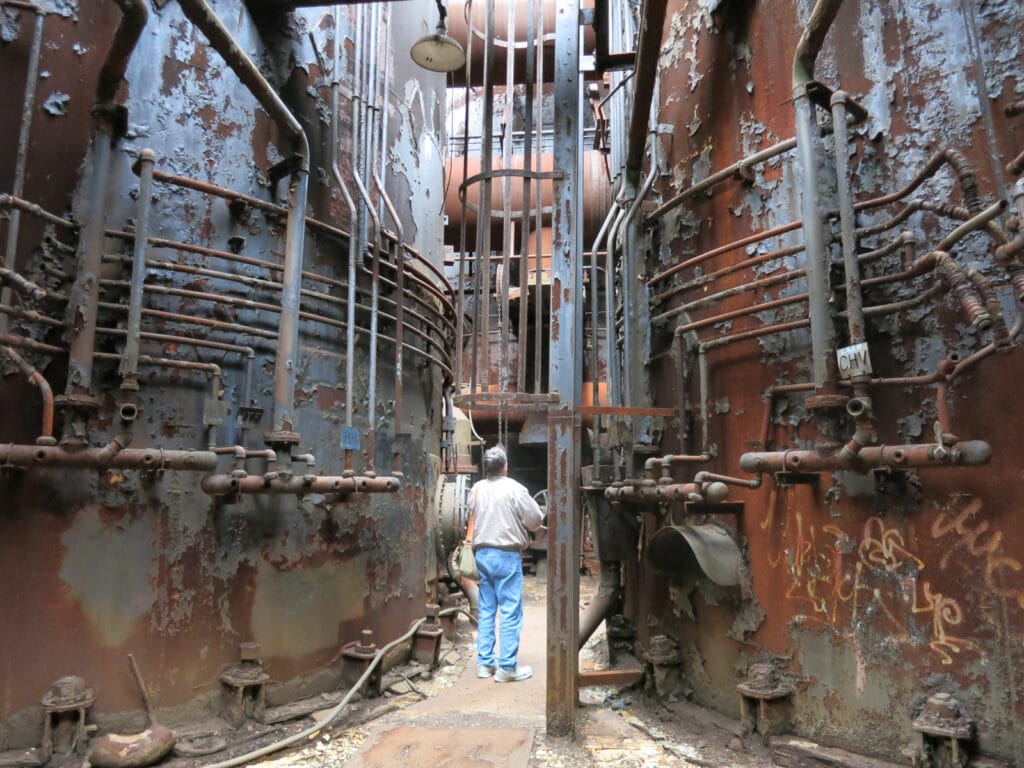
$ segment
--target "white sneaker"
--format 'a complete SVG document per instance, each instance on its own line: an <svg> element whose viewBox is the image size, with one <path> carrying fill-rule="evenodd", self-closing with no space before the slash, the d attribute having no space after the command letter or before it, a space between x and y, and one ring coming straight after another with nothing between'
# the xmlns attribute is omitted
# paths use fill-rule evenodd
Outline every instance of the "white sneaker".
<svg viewBox="0 0 1024 768"><path fill-rule="evenodd" d="M533 676L533 671L530 666L522 665L513 670L507 670L503 668L496 669L494 680L499 683L523 681Z"/></svg>
<svg viewBox="0 0 1024 768"><path fill-rule="evenodd" d="M496 669L494 666L490 666L478 664L477 677L481 679L485 679L490 677L494 675Z"/></svg>

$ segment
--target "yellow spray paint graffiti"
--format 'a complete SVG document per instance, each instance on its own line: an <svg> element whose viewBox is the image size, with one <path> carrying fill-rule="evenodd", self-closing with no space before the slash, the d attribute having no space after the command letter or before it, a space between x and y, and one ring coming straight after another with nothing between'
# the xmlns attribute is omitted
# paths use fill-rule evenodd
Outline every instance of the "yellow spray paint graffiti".
<svg viewBox="0 0 1024 768"><path fill-rule="evenodd" d="M985 657L981 647L955 632L965 622L965 611L957 597L939 592L925 574L946 570L958 553L983 560L983 584L987 591L1012 599L1024 609L1024 588L996 584L1023 569L1020 562L1005 554L1002 531L994 530L988 521L977 520L982 507L981 500L971 498L939 513L929 531L934 539L949 539L949 547L938 562L929 566L907 541L906 534L893 523L876 516L868 518L857 538L833 523L818 527L807 522L800 510L787 517L782 541L787 543L769 561L773 568L784 566L792 580L785 596L808 607L804 620L819 622L852 635L859 618L869 615L888 624L890 642L912 645L926 644L944 666L952 664L956 655L969 652Z"/></svg>

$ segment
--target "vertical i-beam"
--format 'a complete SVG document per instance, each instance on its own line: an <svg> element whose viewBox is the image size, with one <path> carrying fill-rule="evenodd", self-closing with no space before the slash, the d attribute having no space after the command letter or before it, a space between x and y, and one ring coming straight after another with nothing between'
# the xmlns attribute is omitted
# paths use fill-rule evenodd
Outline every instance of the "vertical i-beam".
<svg viewBox="0 0 1024 768"><path fill-rule="evenodd" d="M559 399L549 412L548 481L548 525L549 529L546 712L548 735L574 737L577 696L577 655L579 592L579 495L580 423L576 409L582 395L583 316L582 273L582 212L580 183L581 151L581 80L579 70L580 30L580 0L564 0L558 3L555 34L553 165L564 174L553 183L549 388Z"/></svg>

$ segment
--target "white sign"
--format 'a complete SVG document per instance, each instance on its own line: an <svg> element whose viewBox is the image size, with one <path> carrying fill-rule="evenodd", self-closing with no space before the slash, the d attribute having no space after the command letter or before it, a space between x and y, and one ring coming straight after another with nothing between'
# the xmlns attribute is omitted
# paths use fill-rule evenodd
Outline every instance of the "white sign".
<svg viewBox="0 0 1024 768"><path fill-rule="evenodd" d="M873 372L868 347L865 342L838 349L837 354L839 371L842 378L847 379L855 376L868 375Z"/></svg>

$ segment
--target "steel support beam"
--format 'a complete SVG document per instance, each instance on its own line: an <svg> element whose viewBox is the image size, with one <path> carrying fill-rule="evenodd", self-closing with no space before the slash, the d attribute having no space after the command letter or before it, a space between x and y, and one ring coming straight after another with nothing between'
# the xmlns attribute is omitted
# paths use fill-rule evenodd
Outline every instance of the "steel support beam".
<svg viewBox="0 0 1024 768"><path fill-rule="evenodd" d="M560 396L549 412L548 487L549 547L547 645L546 719L548 735L574 737L578 688L579 534L579 510L580 416L574 411L582 396L583 313L582 274L581 104L582 96L579 68L580 36L580 0L568 0L558 3L555 34L554 119L554 165L565 173L563 178L554 181L552 227L552 269L549 387Z"/></svg>

